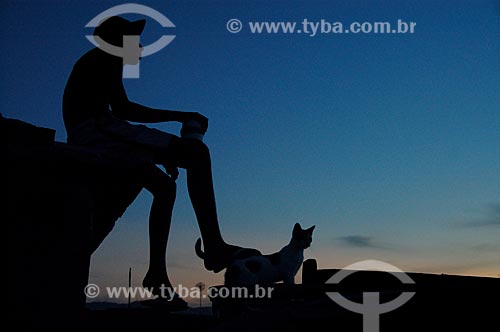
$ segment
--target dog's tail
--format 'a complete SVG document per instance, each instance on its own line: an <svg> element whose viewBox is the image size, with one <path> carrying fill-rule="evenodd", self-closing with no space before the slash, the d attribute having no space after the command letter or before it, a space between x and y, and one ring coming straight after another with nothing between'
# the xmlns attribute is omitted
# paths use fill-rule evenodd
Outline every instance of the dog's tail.
<svg viewBox="0 0 500 332"><path fill-rule="evenodd" d="M195 250L196 254L199 258L204 259L206 256L201 247L202 243L201 237L200 239L199 237L195 244Z"/></svg>

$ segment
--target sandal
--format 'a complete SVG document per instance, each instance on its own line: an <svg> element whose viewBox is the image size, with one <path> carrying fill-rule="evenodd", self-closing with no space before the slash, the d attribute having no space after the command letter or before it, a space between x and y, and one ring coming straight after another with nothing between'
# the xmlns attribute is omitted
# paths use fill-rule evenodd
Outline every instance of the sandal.
<svg viewBox="0 0 500 332"><path fill-rule="evenodd" d="M227 245L228 250L226 252L222 253L212 256L207 256L205 252L201 248L201 239L198 239L195 245L195 250L197 255L204 260L204 265L207 270L217 273L221 271L231 264L235 260L239 259L243 259L254 256L262 256L262 254L259 250L250 248L243 248L238 246L232 245Z"/></svg>

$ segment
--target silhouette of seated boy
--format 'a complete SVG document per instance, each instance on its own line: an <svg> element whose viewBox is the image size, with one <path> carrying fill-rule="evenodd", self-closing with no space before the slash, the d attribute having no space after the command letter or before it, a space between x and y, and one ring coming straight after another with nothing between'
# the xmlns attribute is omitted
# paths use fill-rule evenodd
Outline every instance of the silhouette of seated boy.
<svg viewBox="0 0 500 332"><path fill-rule="evenodd" d="M204 267L211 271L218 272L224 269L233 259L261 254L258 250L227 244L220 233L213 187L210 154L206 145L200 140L181 137L142 125L132 124L128 122L153 123L173 121L184 123L193 120L199 122L204 133L208 128L208 119L199 113L154 109L134 103L128 99L122 81L122 71L125 64L136 65L140 59L142 48L138 41L130 46L125 36L138 36L143 32L145 20L129 21L116 15L103 21L94 31L94 36L100 46L89 51L76 62L66 85L63 98L63 117L68 136L68 143L91 147L100 154L117 163L124 163L140 168L144 187L153 194L153 200L149 217L150 257L148 270L143 280L143 286L154 288L157 295L160 287L173 287L167 275L166 250L173 207L176 196L176 179L178 175L178 167L186 169L189 196L194 209L205 248ZM169 300L172 305L187 306L186 302L178 297ZM102 225L101 237L105 237L110 230ZM117 48L123 51L121 55L112 54ZM102 238L95 241L94 251L99 244ZM162 171L157 165L163 165L166 171Z"/></svg>

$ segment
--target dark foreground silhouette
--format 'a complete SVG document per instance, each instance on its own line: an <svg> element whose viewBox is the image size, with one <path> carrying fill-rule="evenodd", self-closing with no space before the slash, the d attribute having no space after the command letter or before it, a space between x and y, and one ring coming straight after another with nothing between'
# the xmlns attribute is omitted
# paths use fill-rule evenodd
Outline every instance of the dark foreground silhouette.
<svg viewBox="0 0 500 332"><path fill-rule="evenodd" d="M2 221L8 226L7 302L10 320L20 329L91 331L136 331L168 326L172 329L212 331L329 331L339 329L345 331L362 331L362 317L335 304L326 295L325 291L340 291L353 301L362 302L362 291L379 291L382 302L390 301L404 291L416 291L415 296L402 307L380 317L381 331L485 331L498 326L498 295L500 291L500 279L415 273L408 273L416 284L402 289L400 281L388 274L380 272L359 272L350 276L336 288L324 284L338 270L328 269L318 270L315 260L304 261L302 272L302 285L277 285L270 299L231 299L211 298L215 316L185 315L170 314L162 308L85 311L84 287L87 283L91 248L110 231L115 223L142 188L139 170L125 164L119 167L105 163L93 150L54 141L54 131L0 116L0 137L3 172L2 193L7 200L6 209L2 213Z"/></svg>
<svg viewBox="0 0 500 332"><path fill-rule="evenodd" d="M498 307L494 304L500 293L500 278L495 278L417 273L405 273L414 280L414 284L402 284L398 278L386 272L374 271L355 271L348 277L337 284L330 283L329 279L341 270L337 269L318 269L318 262L312 258L303 262L302 271L302 284L295 285L275 284L271 298L258 298L257 292L250 288L249 294L254 296L250 299L211 297L214 315L220 319L222 326L236 328L241 323L240 331L270 331L274 330L293 331L363 331L363 319L361 314L352 312L332 301L327 293L338 292L351 301L362 304L364 292L375 292L379 294L380 303L387 303L399 297L404 292L416 292L412 299L400 307L380 315L379 331L486 331L498 327ZM365 331L375 331L373 328Z"/></svg>

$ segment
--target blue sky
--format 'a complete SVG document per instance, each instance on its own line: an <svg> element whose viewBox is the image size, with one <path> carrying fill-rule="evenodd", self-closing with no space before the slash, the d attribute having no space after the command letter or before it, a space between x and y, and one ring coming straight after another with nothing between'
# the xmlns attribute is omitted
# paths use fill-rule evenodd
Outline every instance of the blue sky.
<svg viewBox="0 0 500 332"><path fill-rule="evenodd" d="M317 258L320 267L340 268L363 259L381 259L409 271L491 275L500 275L500 83L499 2L492 1L139 1L167 16L177 27L166 30L150 19L141 40L147 46L165 33L177 36L167 48L142 60L139 79L125 79L129 99L153 107L201 112L211 120L205 140L212 152L215 188L222 231L228 241L272 252L287 244L294 222L316 226L313 246L306 251L306 257ZM62 92L74 62L92 46L84 37L92 31L83 26L103 10L126 2L120 1L3 1L0 7L2 34L0 98L2 115L57 129L57 140L66 140L61 113ZM125 284L129 265L134 269L134 282L139 284L147 267L147 218L151 196L145 190L127 211L112 234L93 257L91 280L105 285ZM171 280L190 286L201 280L209 284L220 283L223 276L205 272L192 247L199 234L185 188L185 173L181 172L168 255ZM251 34L247 22L264 21L301 21L306 18L310 21L350 22L404 21L417 23L414 34L319 34L313 37L302 34ZM238 17L244 24L242 32L233 35L226 30L227 20ZM179 133L179 124L157 124L157 129Z"/></svg>

